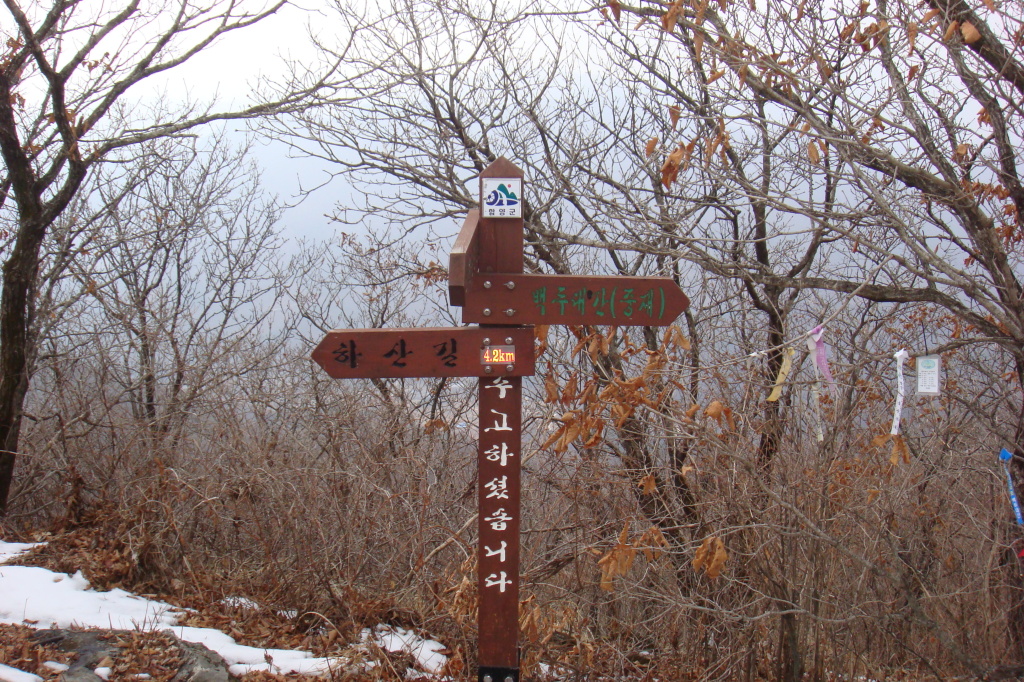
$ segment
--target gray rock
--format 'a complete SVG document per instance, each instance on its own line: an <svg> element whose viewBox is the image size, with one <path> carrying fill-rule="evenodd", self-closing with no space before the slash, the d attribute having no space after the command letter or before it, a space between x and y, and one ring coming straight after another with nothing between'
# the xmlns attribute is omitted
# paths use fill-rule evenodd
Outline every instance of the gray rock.
<svg viewBox="0 0 1024 682"><path fill-rule="evenodd" d="M58 682L104 682L93 670L105 658L116 659L119 650L99 637L109 635L111 631L94 632L66 630L40 630L31 638L40 644L57 646L60 650L77 654L67 670L60 677ZM229 673L226 663L220 656L203 645L176 640L176 646L181 652L184 661L172 682L235 682L236 678Z"/></svg>
<svg viewBox="0 0 1024 682"><path fill-rule="evenodd" d="M33 635L32 639L42 644L49 644L56 645L60 650L75 653L76 657L70 665L70 669L63 674L63 679L73 670L84 668L90 672L106 657L115 658L119 650L115 647L99 638L104 632L75 631L71 630L42 630ZM84 679L77 682L85 682Z"/></svg>
<svg viewBox="0 0 1024 682"><path fill-rule="evenodd" d="M185 662L171 682L231 682L236 679L229 673L226 663L220 656L201 644L179 641L179 647L183 653Z"/></svg>
<svg viewBox="0 0 1024 682"><path fill-rule="evenodd" d="M103 682L103 680L91 670L85 667L75 667L63 672L58 679L59 682Z"/></svg>

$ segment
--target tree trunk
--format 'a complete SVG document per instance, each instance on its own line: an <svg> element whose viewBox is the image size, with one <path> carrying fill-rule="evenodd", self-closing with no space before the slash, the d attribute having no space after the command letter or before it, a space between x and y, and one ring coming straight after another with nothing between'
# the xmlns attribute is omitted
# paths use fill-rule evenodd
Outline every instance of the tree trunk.
<svg viewBox="0 0 1024 682"><path fill-rule="evenodd" d="M4 264L2 291L0 295L0 515L6 513L17 453L23 414L23 403L27 393L34 340L29 337L34 311L34 297L40 250L45 232L43 225L37 221L33 224L23 222L10 256Z"/></svg>

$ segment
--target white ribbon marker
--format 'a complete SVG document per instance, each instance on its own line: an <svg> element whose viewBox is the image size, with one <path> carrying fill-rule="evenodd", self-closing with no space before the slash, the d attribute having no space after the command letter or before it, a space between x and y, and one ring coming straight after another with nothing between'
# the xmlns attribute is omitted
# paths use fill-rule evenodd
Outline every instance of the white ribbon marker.
<svg viewBox="0 0 1024 682"><path fill-rule="evenodd" d="M821 374L819 365L817 361L813 363L815 374L815 380L812 386L812 398L814 407L815 419L815 434L817 442L821 443L824 439L820 403ZM820 339L820 332L817 339L814 338L814 331L806 338L807 346L812 355L815 360Z"/></svg>
<svg viewBox="0 0 1024 682"><path fill-rule="evenodd" d="M904 348L894 354L897 364L896 368L897 372L897 393L892 424L890 434L894 436L899 434L901 419L901 415L904 403L905 393L905 383L903 371L904 362L908 359L909 354Z"/></svg>

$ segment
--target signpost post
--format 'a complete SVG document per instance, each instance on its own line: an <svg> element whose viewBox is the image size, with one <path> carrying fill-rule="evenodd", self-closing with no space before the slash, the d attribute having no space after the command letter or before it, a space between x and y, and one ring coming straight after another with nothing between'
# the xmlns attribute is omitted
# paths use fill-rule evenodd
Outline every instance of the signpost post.
<svg viewBox="0 0 1024 682"><path fill-rule="evenodd" d="M519 682L519 587L522 396L522 377L535 374L533 324L666 326L690 305L688 299L671 278L536 275L523 273L524 180L522 170L501 157L480 174L480 210L470 211L450 255L449 286L451 304L463 307L463 321L479 323L479 327L333 330L314 350L312 357L332 378L479 377L478 516L477 576L478 592L478 682Z"/></svg>
<svg viewBox="0 0 1024 682"><path fill-rule="evenodd" d="M522 378L511 377L498 383L487 379L480 379L478 470L478 649L479 681L484 682L519 682L518 612L520 579L519 563L522 393ZM470 284L478 273L523 273L523 172L502 157L481 173L481 215L477 228L477 253L468 260L476 263L476 270L468 273ZM501 336L511 320L505 316L494 316L480 327ZM533 339L525 352L533 354Z"/></svg>

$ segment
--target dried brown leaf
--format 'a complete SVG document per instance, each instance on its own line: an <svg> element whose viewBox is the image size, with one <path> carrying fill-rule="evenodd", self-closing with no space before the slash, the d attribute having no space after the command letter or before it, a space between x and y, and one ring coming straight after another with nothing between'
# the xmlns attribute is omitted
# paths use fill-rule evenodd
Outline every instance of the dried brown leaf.
<svg viewBox="0 0 1024 682"><path fill-rule="evenodd" d="M545 403L556 403L559 399L559 388L557 383L552 374L548 374L544 379L545 395Z"/></svg>
<svg viewBox="0 0 1024 682"><path fill-rule="evenodd" d="M720 538L715 538L714 543L714 552L706 566L706 572L709 578L714 579L720 575L728 558L728 554L725 548L724 541Z"/></svg>
<svg viewBox="0 0 1024 682"><path fill-rule="evenodd" d="M590 340L590 336L582 336L578 341L569 355L573 356L577 355L582 349L586 348Z"/></svg>
<svg viewBox="0 0 1024 682"><path fill-rule="evenodd" d="M549 325L536 325L534 330L535 352L535 359L540 357L548 349L548 343L547 339L549 330Z"/></svg>
<svg viewBox="0 0 1024 682"><path fill-rule="evenodd" d="M720 425L725 408L725 406L720 401L716 400L711 402L705 410L703 415L715 419Z"/></svg>
<svg viewBox="0 0 1024 682"><path fill-rule="evenodd" d="M910 452L902 436L896 435L892 437L893 445L890 457L890 463L895 466L900 464L901 461L909 464L910 460Z"/></svg>
<svg viewBox="0 0 1024 682"><path fill-rule="evenodd" d="M692 566L695 571L699 572L709 557L712 548L712 544L714 540L714 536L710 536L705 539L697 550L694 558L692 561Z"/></svg>
<svg viewBox="0 0 1024 682"><path fill-rule="evenodd" d="M614 549L603 556L598 561L598 565L601 571L600 588L605 591L611 592L615 590L613 581L615 572L616 559L614 555Z"/></svg>
<svg viewBox="0 0 1024 682"><path fill-rule="evenodd" d="M662 183L666 189L670 188L677 176L684 153L684 147L681 145L668 155L661 169L662 177Z"/></svg>
<svg viewBox="0 0 1024 682"><path fill-rule="evenodd" d="M619 385L613 382L609 382L598 394L598 398L603 401L608 401L617 396L620 391Z"/></svg>
<svg viewBox="0 0 1024 682"><path fill-rule="evenodd" d="M560 400L563 404L567 404L573 401L578 396L578 382L579 380L578 373L573 372L561 393Z"/></svg>
<svg viewBox="0 0 1024 682"><path fill-rule="evenodd" d="M611 408L612 415L615 419L615 426L617 429L621 429L632 415L634 411L634 406L622 403L617 403Z"/></svg>
<svg viewBox="0 0 1024 682"><path fill-rule="evenodd" d="M550 447L561 439L563 435L565 430L565 426L563 426L554 431L545 441L541 446L542 450L546 449Z"/></svg>
<svg viewBox="0 0 1024 682"><path fill-rule="evenodd" d="M592 379L588 381L579 397L579 403L589 406L591 404L596 400L596 391L597 385L596 380Z"/></svg>
<svg viewBox="0 0 1024 682"><path fill-rule="evenodd" d="M960 25L960 30L965 42L969 44L972 44L978 41L982 37L979 31L972 23L965 21Z"/></svg>
<svg viewBox="0 0 1024 682"><path fill-rule="evenodd" d="M642 494L647 495L657 493L657 480L654 474L648 474L642 478L638 484L641 489Z"/></svg>
<svg viewBox="0 0 1024 682"><path fill-rule="evenodd" d="M651 157L654 153L656 151L659 140L659 137L652 137L647 141L645 148L645 153L647 158Z"/></svg>
<svg viewBox="0 0 1024 682"><path fill-rule="evenodd" d="M447 425L443 419L434 419L426 422L424 426L424 432L427 434L431 434L439 430L447 428Z"/></svg>
<svg viewBox="0 0 1024 682"><path fill-rule="evenodd" d="M663 30L670 33L674 31L681 9L680 4L676 1L662 17L661 24Z"/></svg>
<svg viewBox="0 0 1024 682"><path fill-rule="evenodd" d="M604 421L600 419L595 419L590 425L592 432L590 436L582 445L583 448L592 448L597 446L602 440L604 427L605 426Z"/></svg>
<svg viewBox="0 0 1024 682"><path fill-rule="evenodd" d="M672 329L672 341L678 346L684 350L690 350L691 348L689 339L687 339L685 334L677 327L673 324Z"/></svg>
<svg viewBox="0 0 1024 682"><path fill-rule="evenodd" d="M815 165L819 164L820 160L820 155L816 144L813 140L808 143L807 148L807 154L810 161Z"/></svg>
<svg viewBox="0 0 1024 682"><path fill-rule="evenodd" d="M888 433L883 433L885 434L880 434L874 437L871 442L871 447L881 447L890 440L892 436Z"/></svg>

